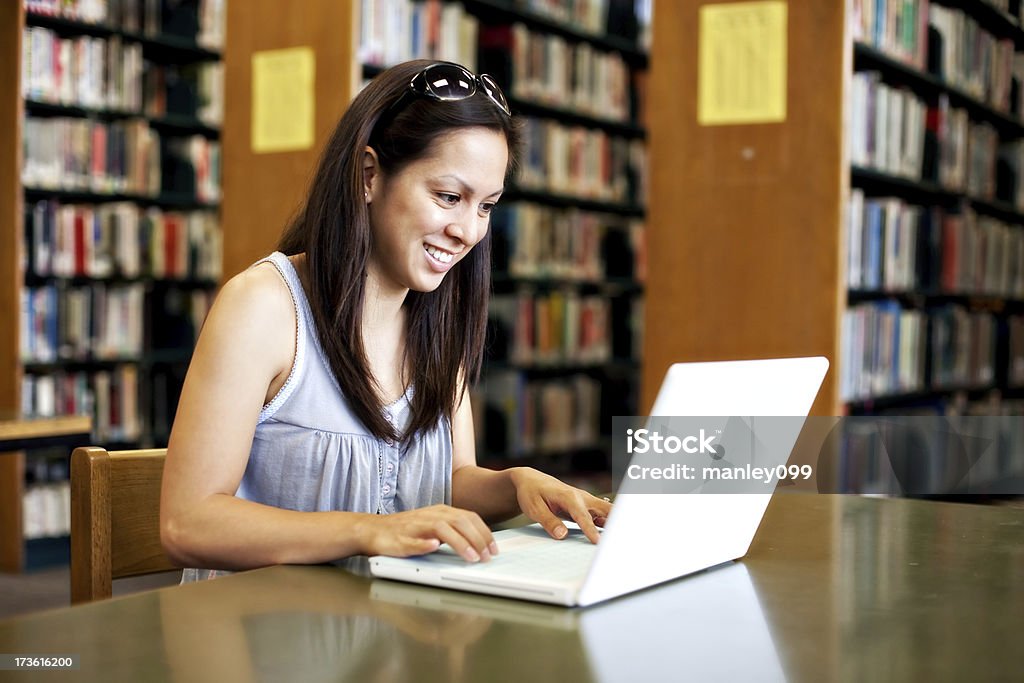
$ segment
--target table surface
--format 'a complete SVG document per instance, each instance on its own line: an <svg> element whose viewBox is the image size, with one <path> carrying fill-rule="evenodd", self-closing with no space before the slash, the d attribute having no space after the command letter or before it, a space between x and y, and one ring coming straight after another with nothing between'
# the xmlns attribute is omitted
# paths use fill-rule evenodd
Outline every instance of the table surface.
<svg viewBox="0 0 1024 683"><path fill-rule="evenodd" d="M975 505L807 494L778 494L773 500L746 559L586 609L569 609L370 579L358 573L366 560L349 561L348 567L271 567L204 582L0 621L0 654L78 654L79 672L2 672L11 680L246 681L250 680L587 681L708 680L1019 680L1024 662L1024 510Z"/></svg>

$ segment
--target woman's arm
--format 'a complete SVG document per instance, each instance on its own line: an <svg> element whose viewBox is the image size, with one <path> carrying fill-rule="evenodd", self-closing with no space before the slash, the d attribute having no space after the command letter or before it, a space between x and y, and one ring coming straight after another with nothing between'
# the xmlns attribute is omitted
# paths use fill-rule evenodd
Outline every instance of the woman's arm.
<svg viewBox="0 0 1024 683"><path fill-rule="evenodd" d="M161 499L161 540L169 559L183 566L225 569L244 569L280 563L317 563L357 554L409 555L429 552L445 541L472 560L472 547L482 551L492 540L491 533L475 514L443 506L384 516L350 512L293 512L234 497L246 467L258 416L273 380L289 373L295 349L295 314L287 287L273 268L260 266L231 279L220 292L204 326L185 381L168 448Z"/></svg>
<svg viewBox="0 0 1024 683"><path fill-rule="evenodd" d="M569 532L559 517L574 520L589 539L596 543L599 537L596 526L602 525L610 512L610 503L531 468L517 467L496 471L476 466L474 426L469 394L466 390L453 418L453 455L452 500L454 506L474 511L490 523L501 521L522 513L543 526L553 538L563 538Z"/></svg>
<svg viewBox="0 0 1024 683"><path fill-rule="evenodd" d="M325 561L358 552L359 544L355 528L358 517L346 519L335 513L302 514L234 498L246 466L257 421L265 396L275 377L289 371L294 353L295 313L287 288L273 268L260 266L236 276L222 288L203 328L184 384L169 442L161 499L161 534L166 553L173 561L186 566L239 569L278 563Z"/></svg>

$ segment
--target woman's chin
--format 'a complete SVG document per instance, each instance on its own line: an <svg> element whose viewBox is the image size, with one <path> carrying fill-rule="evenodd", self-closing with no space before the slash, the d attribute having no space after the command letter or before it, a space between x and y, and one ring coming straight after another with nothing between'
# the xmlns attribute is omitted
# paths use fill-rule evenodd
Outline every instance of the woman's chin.
<svg viewBox="0 0 1024 683"><path fill-rule="evenodd" d="M443 282L445 274L437 274L433 273L428 275L417 278L415 282L411 283L409 289L421 293L427 293L435 291Z"/></svg>

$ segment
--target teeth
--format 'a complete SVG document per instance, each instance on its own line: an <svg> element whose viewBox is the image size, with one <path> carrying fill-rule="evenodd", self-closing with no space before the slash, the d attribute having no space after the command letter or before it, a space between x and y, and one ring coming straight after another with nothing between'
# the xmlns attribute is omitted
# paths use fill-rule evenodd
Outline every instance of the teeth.
<svg viewBox="0 0 1024 683"><path fill-rule="evenodd" d="M425 250L433 257L437 260L443 263L451 263L454 257L454 255L437 249L429 245L425 245Z"/></svg>

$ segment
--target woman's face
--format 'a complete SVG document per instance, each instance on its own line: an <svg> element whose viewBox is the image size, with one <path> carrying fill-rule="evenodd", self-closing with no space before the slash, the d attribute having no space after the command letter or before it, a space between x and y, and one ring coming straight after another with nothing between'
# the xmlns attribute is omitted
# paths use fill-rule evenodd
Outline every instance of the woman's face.
<svg viewBox="0 0 1024 683"><path fill-rule="evenodd" d="M448 270L467 256L470 250L484 237L489 226L490 212L502 192L508 157L507 143L503 134L486 128L460 128L437 139L430 154L391 175L375 173L370 181L369 212L373 239L369 266L370 276L375 277L384 292L410 290L425 292L437 289Z"/></svg>

